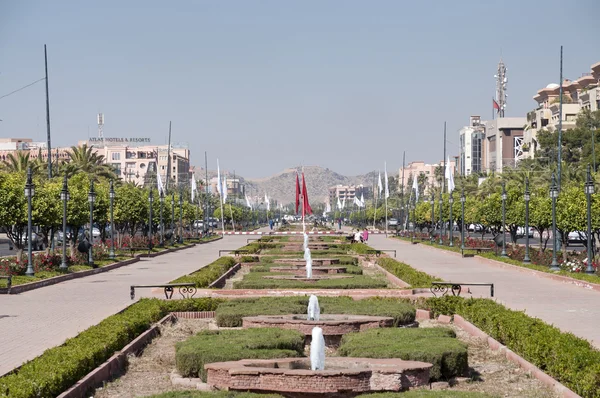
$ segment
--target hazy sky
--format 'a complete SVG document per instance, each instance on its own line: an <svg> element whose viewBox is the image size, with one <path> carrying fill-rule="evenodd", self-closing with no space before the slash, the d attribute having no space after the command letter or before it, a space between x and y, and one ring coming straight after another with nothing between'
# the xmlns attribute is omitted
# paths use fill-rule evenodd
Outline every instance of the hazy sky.
<svg viewBox="0 0 600 398"><path fill-rule="evenodd" d="M458 130L474 114L490 119L495 85L494 76L501 53L509 71L507 116L523 116L537 104L531 99L538 89L559 80L559 46L564 45L564 77L575 79L600 60L600 2L592 0L420 1L223 1L160 1L0 0L0 96L44 77L43 44L48 45L52 146L67 146L97 134L96 113L105 113L104 137L150 137L155 144L166 143L169 119L173 121L173 142L187 142L192 152L192 164L203 164L203 151L209 151L209 167L215 168L218 156L222 167L249 177L266 176L295 165L320 165L351 176L388 165L388 171L401 166L403 149L408 160L440 161L442 154L443 121L448 120L448 153L458 154ZM29 137L43 142L46 136L44 86L43 82L0 100L0 137Z"/></svg>

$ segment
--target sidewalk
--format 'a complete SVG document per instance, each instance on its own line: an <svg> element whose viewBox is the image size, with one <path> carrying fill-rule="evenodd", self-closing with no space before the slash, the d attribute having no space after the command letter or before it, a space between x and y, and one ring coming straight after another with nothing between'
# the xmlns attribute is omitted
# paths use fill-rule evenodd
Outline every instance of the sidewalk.
<svg viewBox="0 0 600 398"><path fill-rule="evenodd" d="M596 347L600 348L600 292L585 289L574 285L548 279L531 274L494 266L477 257L465 258L453 253L419 244L413 245L411 243L379 235L369 236L369 245L377 249L397 249L397 261L404 262L419 270L451 282L467 282L494 283L496 299L513 310L524 310L528 315L542 319L566 332L570 332L593 343ZM474 297L489 297L489 288L471 288ZM464 288L461 296L470 297Z"/></svg>
<svg viewBox="0 0 600 398"><path fill-rule="evenodd" d="M129 295L129 286L133 284L155 284L166 283L180 276L194 271L208 264L218 258L218 251L222 249L235 249L246 244L246 236L227 236L221 240L153 258L143 258L137 263L108 272L69 281L31 291L17 295L0 295L0 375L4 374L23 363L41 354L47 349L61 344L67 339L75 336L87 328L120 311L133 303ZM152 296L151 289L140 289L136 294L136 299Z"/></svg>

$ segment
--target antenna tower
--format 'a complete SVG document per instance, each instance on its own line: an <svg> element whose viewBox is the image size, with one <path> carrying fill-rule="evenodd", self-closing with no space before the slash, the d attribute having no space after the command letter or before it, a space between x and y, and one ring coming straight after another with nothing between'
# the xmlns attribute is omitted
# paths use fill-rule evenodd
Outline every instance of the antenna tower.
<svg viewBox="0 0 600 398"><path fill-rule="evenodd" d="M97 119L98 123L98 137L102 139L103 138L103 133L104 117L103 113L98 113Z"/></svg>
<svg viewBox="0 0 600 398"><path fill-rule="evenodd" d="M507 88L507 79L506 72L507 74L507 69L501 58L498 67L497 74L494 76L496 80L496 101L499 107L498 114L499 117L504 117L506 105L507 99L506 101L507 96L506 92Z"/></svg>

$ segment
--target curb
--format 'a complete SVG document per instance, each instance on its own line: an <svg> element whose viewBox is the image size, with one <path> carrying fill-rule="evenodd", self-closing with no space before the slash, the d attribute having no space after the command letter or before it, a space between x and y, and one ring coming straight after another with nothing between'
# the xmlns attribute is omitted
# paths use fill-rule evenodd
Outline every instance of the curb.
<svg viewBox="0 0 600 398"><path fill-rule="evenodd" d="M389 282L401 288L408 288L411 286L410 285L396 276L392 274L391 273L380 266L375 262L373 264L377 270L384 273ZM414 291L411 292L414 294Z"/></svg>
<svg viewBox="0 0 600 398"><path fill-rule="evenodd" d="M106 266L72 273L53 277L39 281L13 286L9 289L7 288L0 288L0 294L18 294L67 281L101 273L106 272L128 265L139 262L141 258L151 258L193 247L197 244L194 243L189 245L171 249L164 250L160 252L150 254L144 253L136 255L133 258L110 264Z"/></svg>
<svg viewBox="0 0 600 398"><path fill-rule="evenodd" d="M227 280L228 279L234 275L241 267L241 263L236 263L235 265L228 270L218 278L209 285L208 288L222 288L225 284Z"/></svg>
<svg viewBox="0 0 600 398"><path fill-rule="evenodd" d="M488 345L491 350L505 353L507 359L520 367L534 377L544 385L553 389L562 397L569 398L581 397L577 394L517 354L466 320L462 316L454 314L453 319L453 323L464 330L472 336L486 340ZM438 320L443 323L448 323L451 317L440 314Z"/></svg>

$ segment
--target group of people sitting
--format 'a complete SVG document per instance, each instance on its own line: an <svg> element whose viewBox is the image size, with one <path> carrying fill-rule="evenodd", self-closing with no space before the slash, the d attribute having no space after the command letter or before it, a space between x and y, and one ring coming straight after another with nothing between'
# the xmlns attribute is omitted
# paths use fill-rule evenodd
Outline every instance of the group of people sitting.
<svg viewBox="0 0 600 398"><path fill-rule="evenodd" d="M351 239L352 243L363 243L368 241L368 231L366 227L362 232L360 229L357 229Z"/></svg>

